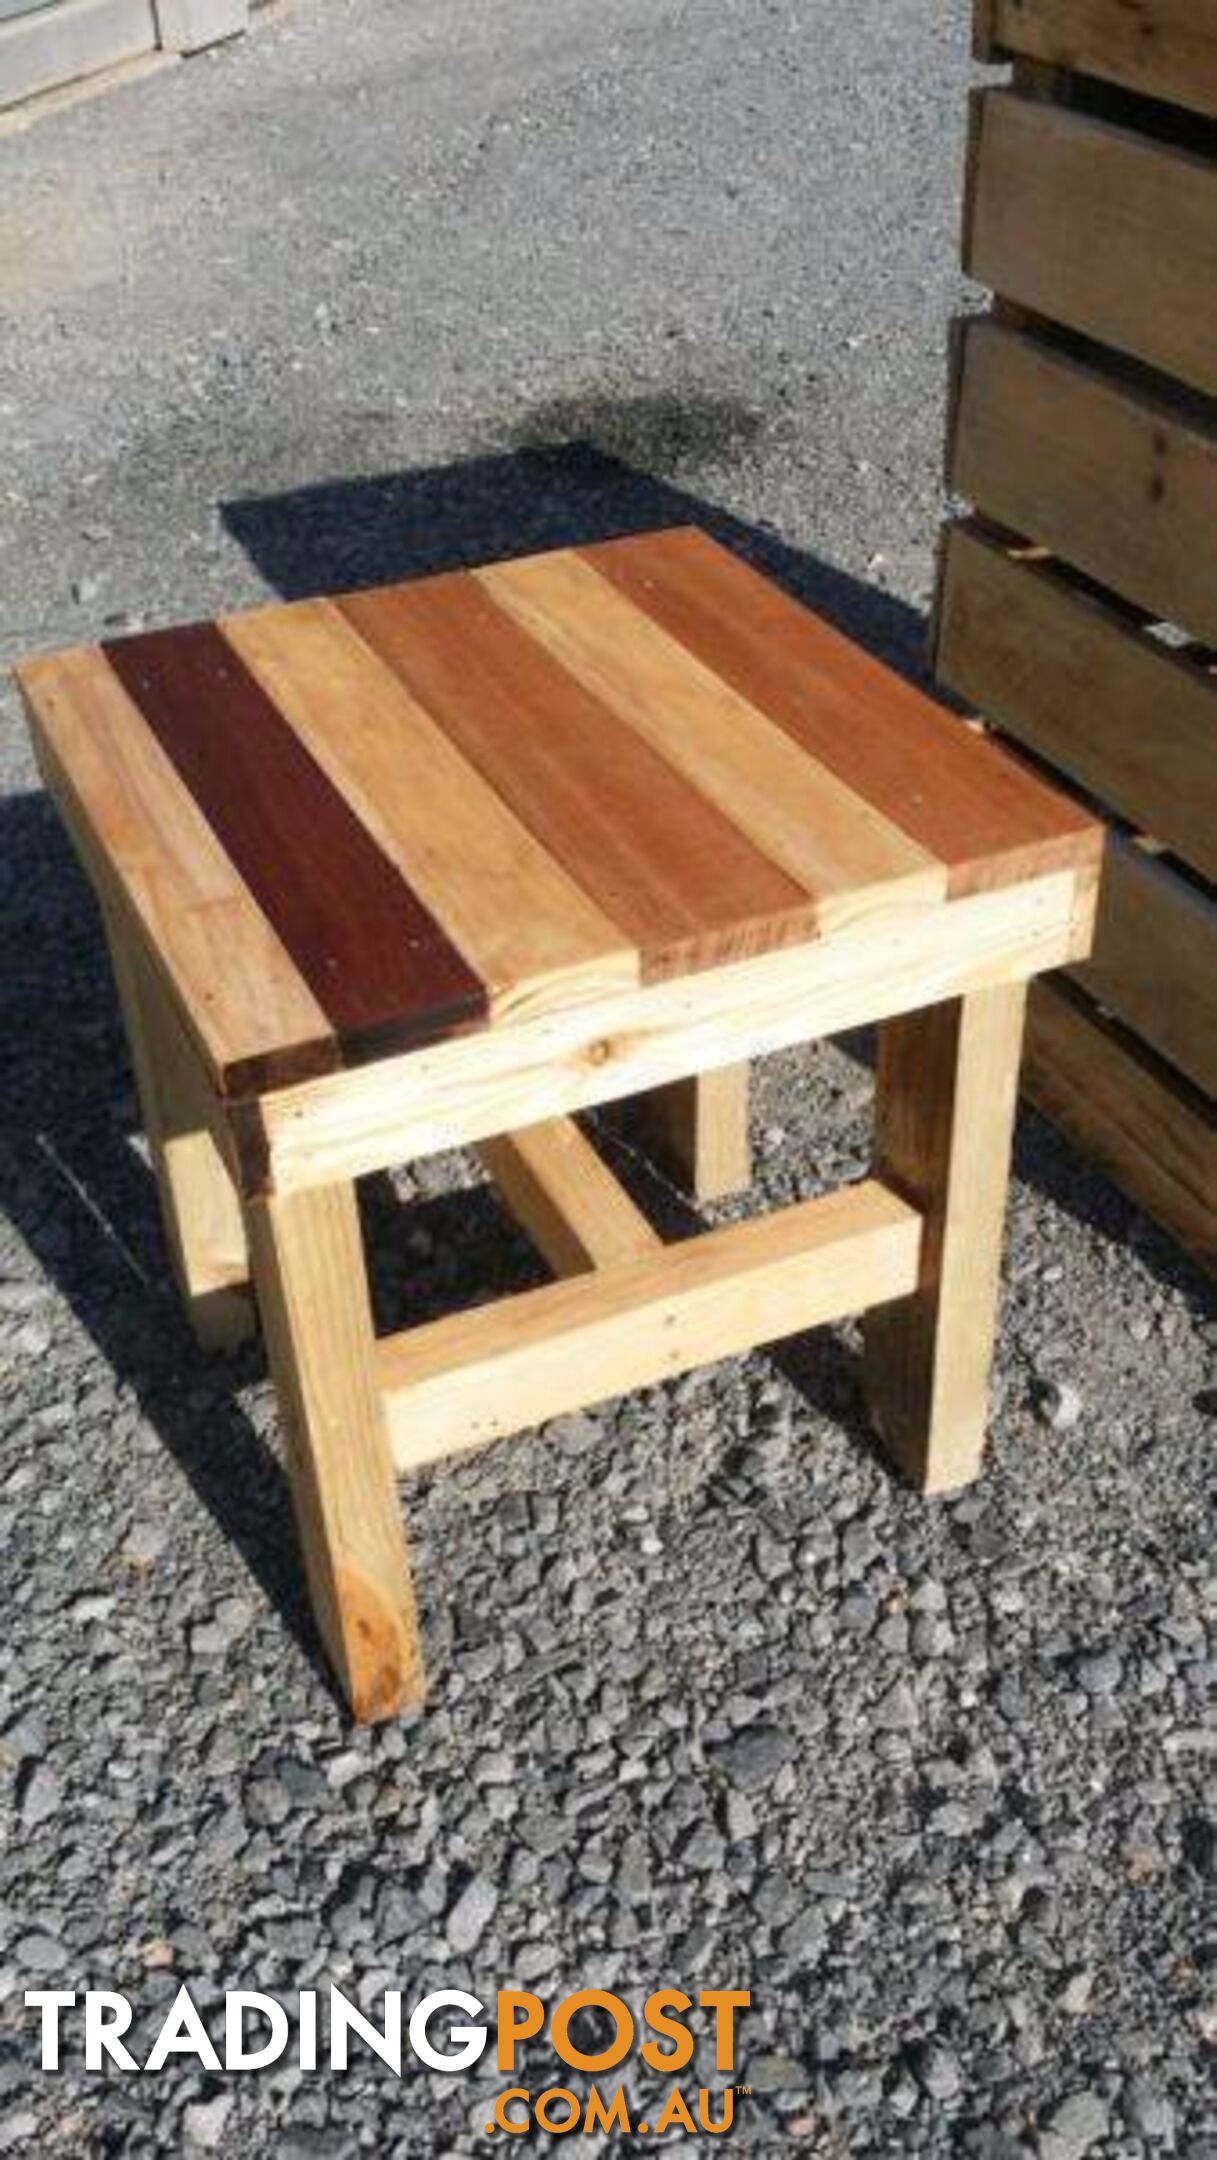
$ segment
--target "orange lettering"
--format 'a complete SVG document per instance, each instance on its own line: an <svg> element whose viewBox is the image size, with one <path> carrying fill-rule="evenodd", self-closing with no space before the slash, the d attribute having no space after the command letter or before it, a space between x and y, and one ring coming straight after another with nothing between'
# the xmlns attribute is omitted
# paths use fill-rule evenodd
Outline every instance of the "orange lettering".
<svg viewBox="0 0 1217 2160"><path fill-rule="evenodd" d="M752 1997L748 1991L709 1990L701 1992L699 1999L701 2008L714 2008L716 2015L716 2067L720 2073L731 2073L735 2066L735 2049L734 2016L736 2009L748 2009Z"/></svg>
<svg viewBox="0 0 1217 2160"><path fill-rule="evenodd" d="M539 2096L534 2112L537 2125L550 2133L560 2135L578 2127L580 2116L580 2104L576 2095L567 2088L549 2088ZM553 2121L548 2113L552 2102L568 2102L569 2110L565 2119L561 2121Z"/></svg>
<svg viewBox="0 0 1217 2160"><path fill-rule="evenodd" d="M710 2115L711 2094L704 2088L700 2089L698 2105L699 2120L703 2130L712 2135L723 2134L731 2128L733 2121L734 2093L732 2087L725 2087L722 2093L722 2118L715 2124Z"/></svg>
<svg viewBox="0 0 1217 2160"><path fill-rule="evenodd" d="M687 2067L693 2056L694 2046L692 2035L680 2021L669 2014L670 2010L688 2011L692 2006L691 1997L677 1989L657 1990L648 1997L644 2006L644 2015L650 2028L663 2038L672 2040L675 2044L672 2049L666 2050L653 2040L642 2044L641 2053L649 2068L656 2071L666 2069L679 2070Z"/></svg>
<svg viewBox="0 0 1217 2160"><path fill-rule="evenodd" d="M591 2087L584 2124L584 2132L615 2129L628 2133L632 2127L624 2087L619 2085L610 2104L606 2106L597 2087Z"/></svg>
<svg viewBox="0 0 1217 2160"><path fill-rule="evenodd" d="M681 2093L678 2087L674 2087L654 2128L657 2135L661 2134L677 2123L684 2129L692 2134L695 2130L695 2124Z"/></svg>
<svg viewBox="0 0 1217 2160"><path fill-rule="evenodd" d="M506 2110L509 2103L517 2099L522 2101L527 2108L530 2098L529 2092L522 2088L511 2088L497 2096L494 2105L494 2120L498 2127L512 2134L523 2134L530 2126L527 2117L524 2121L514 2120L508 2117Z"/></svg>
<svg viewBox="0 0 1217 2160"><path fill-rule="evenodd" d="M613 2068L623 2061L632 2046L634 2035L634 2020L628 2008L617 1996L595 1989L584 1989L566 1998L554 2011L551 2024L551 2038L555 2051L569 2067L593 2073ZM569 2037L570 2023L580 2010L593 2007L603 2009L615 2022L615 2038L609 2047L597 2054L588 2054L577 2048Z"/></svg>
<svg viewBox="0 0 1217 2160"><path fill-rule="evenodd" d="M520 2041L535 2036L544 2024L545 2011L541 2000L534 1994L521 1991L504 1991L499 1993L497 2000L498 2038L498 2068L509 2073L514 2070L517 2045Z"/></svg>

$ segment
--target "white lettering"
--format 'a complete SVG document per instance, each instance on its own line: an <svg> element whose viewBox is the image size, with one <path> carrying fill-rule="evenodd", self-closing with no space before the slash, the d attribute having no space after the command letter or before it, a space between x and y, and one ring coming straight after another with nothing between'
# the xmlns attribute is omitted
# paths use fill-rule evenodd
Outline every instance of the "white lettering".
<svg viewBox="0 0 1217 2160"><path fill-rule="evenodd" d="M85 2068L90 2071L100 2071L105 2067L103 2057L108 2056L121 2070L135 2072L140 2066L119 2038L130 2029L133 2014L130 2004L121 1994L89 1990L85 1996Z"/></svg>
<svg viewBox="0 0 1217 2160"><path fill-rule="evenodd" d="M400 2078L402 2057L401 2030L401 1994L399 1990L386 1990L384 1997L384 2030L383 2035L336 1987L330 1986L330 2062L332 2068L345 2070L348 2066L347 2049L347 2030L354 2031Z"/></svg>
<svg viewBox="0 0 1217 2160"><path fill-rule="evenodd" d="M25 2007L41 2009L41 2066L43 2070L56 2070L60 2067L59 2056L59 2014L62 2009L74 2007L77 1999L74 1992L37 1990L26 1992L24 1998Z"/></svg>
<svg viewBox="0 0 1217 2160"><path fill-rule="evenodd" d="M180 1988L144 2067L146 2071L161 2070L169 2053L194 2053L206 2069L219 2071L221 2066L217 2054L185 1985Z"/></svg>
<svg viewBox="0 0 1217 2160"><path fill-rule="evenodd" d="M299 2066L302 2071L315 2071L317 2067L317 1995L315 1990L302 1990L299 1997Z"/></svg>
<svg viewBox="0 0 1217 2160"><path fill-rule="evenodd" d="M227 1994L225 2001L225 2068L229 2070L257 2070L277 2061L287 2047L289 2031L288 2015L281 2004L266 1994L254 1991L238 1991ZM245 2022L248 2013L264 2018L270 2027L270 2037L259 2047L247 2045Z"/></svg>
<svg viewBox="0 0 1217 2160"><path fill-rule="evenodd" d="M475 2018L483 2013L484 2005L469 1993L456 1990L433 1992L416 2006L409 2023L409 2039L413 2052L427 2067L437 2071L453 2073L469 2068L481 2058L489 2038L486 2027L455 2025L450 2028L448 2038L450 2045L456 2044L456 2052L444 2054L439 2052L430 2041L427 2030L429 2019L437 2010L451 2006Z"/></svg>

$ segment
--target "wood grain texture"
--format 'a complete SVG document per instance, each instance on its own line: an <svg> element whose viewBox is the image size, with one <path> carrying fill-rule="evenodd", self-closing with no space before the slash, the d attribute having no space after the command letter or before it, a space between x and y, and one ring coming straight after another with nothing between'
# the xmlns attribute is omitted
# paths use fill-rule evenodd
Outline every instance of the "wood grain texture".
<svg viewBox="0 0 1217 2160"><path fill-rule="evenodd" d="M1010 300L1162 370L1205 393L1217 392L1217 163L1071 110L993 90L980 99L980 120L964 253L965 273Z"/></svg>
<svg viewBox="0 0 1217 2160"><path fill-rule="evenodd" d="M1025 986L1005 984L887 1022L880 1032L877 1078L876 1172L922 1211L925 1221L919 1285L912 1299L870 1316L864 1327L864 1376L871 1417L897 1464L927 1494L953 1491L979 1475L984 1451L1006 1200L1026 1001Z"/></svg>
<svg viewBox="0 0 1217 2160"><path fill-rule="evenodd" d="M568 872L539 844L339 610L323 600L225 618L224 635L308 753L336 799L376 847L483 988L492 1018L515 1015L563 995L581 996L639 980L638 953Z"/></svg>
<svg viewBox="0 0 1217 2160"><path fill-rule="evenodd" d="M422 1659L399 1505L374 1362L374 1342L354 1188L342 1184L287 1199L253 1202L248 1211L251 1254L271 1366L287 1426L289 1473L297 1524L315 1612L323 1641L356 1719L380 1720L421 1702L424 1691Z"/></svg>
<svg viewBox="0 0 1217 2160"><path fill-rule="evenodd" d="M644 1099L644 1121L662 1161L670 1164L692 1198L701 1203L715 1201L746 1190L753 1180L749 1125L750 1067L743 1063L677 1081Z"/></svg>
<svg viewBox="0 0 1217 2160"><path fill-rule="evenodd" d="M992 321L978 321L967 328L950 473L951 488L1010 531L1046 546L1138 607L1201 638L1217 643L1217 580L1212 571L1212 536L1217 527L1217 433L1194 417Z"/></svg>
<svg viewBox="0 0 1217 2160"><path fill-rule="evenodd" d="M202 625L115 640L103 648L113 670L141 712L352 1058L486 1014L486 990L434 917L409 889L345 800L330 784L274 704L215 626Z"/></svg>
<svg viewBox="0 0 1217 2160"><path fill-rule="evenodd" d="M547 1013L848 933L871 918L900 925L910 908L948 913L947 902L1089 863L1096 839L1083 814L770 589L702 535L677 531L583 555L569 551L337 602L314 600L113 642L101 653L56 655L25 670L42 756L99 890L126 916L229 1100L469 1033L523 1025Z"/></svg>
<svg viewBox="0 0 1217 2160"><path fill-rule="evenodd" d="M177 1014L200 1048L218 1088L238 1090L334 1069L341 1062L331 1023L130 697L99 651L88 648L24 663L17 675L29 710L41 770L93 884L174 994Z"/></svg>
<svg viewBox="0 0 1217 2160"><path fill-rule="evenodd" d="M557 1119L480 1142L479 1154L508 1207L556 1275L566 1276L616 1264L659 1246L660 1238L578 1126L571 1119Z"/></svg>
<svg viewBox="0 0 1217 2160"><path fill-rule="evenodd" d="M1069 872L957 901L944 911L914 907L834 938L618 995L593 1007L559 1012L280 1091L233 1118L247 1190L292 1190L366 1172L597 1105L993 984L1020 980L1086 955L1092 940L1096 875Z"/></svg>
<svg viewBox="0 0 1217 2160"><path fill-rule="evenodd" d="M804 889L755 848L729 818L687 784L646 742L625 726L465 575L451 575L345 597L338 604L368 645L387 662L512 811L637 947L648 979L774 947L814 933L815 909Z"/></svg>
<svg viewBox="0 0 1217 2160"><path fill-rule="evenodd" d="M1105 1018L1078 992L1057 983L1035 984L1030 999L1025 1085L1030 1100L1211 1272L1217 1277L1217 1107L1115 1022Z"/></svg>
<svg viewBox="0 0 1217 2160"><path fill-rule="evenodd" d="M1074 971L1083 988L1195 1083L1217 1099L1217 905L1209 893L1143 849L1113 834L1109 843L1098 912L1093 956Z"/></svg>
<svg viewBox="0 0 1217 2160"><path fill-rule="evenodd" d="M403 1473L436 1456L474 1446L599 1400L909 1292L917 1280L921 1224L915 1209L878 1183L870 1182L666 1248L660 1252L391 1337L377 1347L396 1467Z"/></svg>
<svg viewBox="0 0 1217 2160"><path fill-rule="evenodd" d="M1074 807L993 746L974 739L941 707L694 528L592 547L582 551L599 571L686 648L697 651L734 690L756 704L796 742L946 868L952 894L989 888L1066 865L1084 855L1090 843L1085 821Z"/></svg>
<svg viewBox="0 0 1217 2160"><path fill-rule="evenodd" d="M165 994L112 915L106 921L107 936L141 1108L144 1129L157 1182L167 1247L191 1326L202 1347L227 1352L256 1334L256 1315L249 1285L249 1261L242 1211L235 1188L209 1127L206 1072L176 1019Z"/></svg>
<svg viewBox="0 0 1217 2160"><path fill-rule="evenodd" d="M1205 667L1139 631L1123 614L1054 574L1050 566L1017 560L1000 543L976 529L957 524L947 532L936 634L936 666L940 679L1017 739L1210 879L1217 879L1217 678Z"/></svg>
<svg viewBox="0 0 1217 2160"><path fill-rule="evenodd" d="M993 59L1020 52L1042 61L1062 65L1217 118L1217 20L1203 0L1082 0L977 0L978 58Z"/></svg>
<svg viewBox="0 0 1217 2160"><path fill-rule="evenodd" d="M815 898L820 929L836 928L881 907L919 896L929 903L945 895L946 879L941 865L820 763L801 752L786 733L637 607L589 562L572 554L556 554L495 566L476 573L485 590L690 783L728 815L748 838Z"/></svg>

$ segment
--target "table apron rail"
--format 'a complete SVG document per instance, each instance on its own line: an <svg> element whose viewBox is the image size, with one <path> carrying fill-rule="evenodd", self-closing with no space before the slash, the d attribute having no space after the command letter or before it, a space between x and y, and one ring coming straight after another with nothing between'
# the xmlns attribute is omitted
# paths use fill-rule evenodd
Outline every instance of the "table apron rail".
<svg viewBox="0 0 1217 2160"><path fill-rule="evenodd" d="M1086 954L1093 926L1096 873L1068 870L937 906L884 910L831 937L673 981L632 989L528 1021L505 1025L297 1085L229 1108L236 1158L246 1194L295 1191L375 1171L583 1109L1005 982L1024 980Z"/></svg>

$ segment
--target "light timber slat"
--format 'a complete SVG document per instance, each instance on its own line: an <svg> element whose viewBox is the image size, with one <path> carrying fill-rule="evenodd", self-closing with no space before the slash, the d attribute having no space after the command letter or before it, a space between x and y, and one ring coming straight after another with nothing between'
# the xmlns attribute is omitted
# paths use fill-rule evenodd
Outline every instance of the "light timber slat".
<svg viewBox="0 0 1217 2160"><path fill-rule="evenodd" d="M1116 0L976 0L977 57L991 61L1016 52L1073 69L1217 118L1217 20L1203 0Z"/></svg>
<svg viewBox="0 0 1217 2160"><path fill-rule="evenodd" d="M1217 879L1217 676L1139 631L1114 609L1038 565L1015 559L1001 544L972 527L956 524L947 534L937 627L937 676L994 722L1210 879Z"/></svg>
<svg viewBox="0 0 1217 2160"><path fill-rule="evenodd" d="M1199 1086L1217 1098L1217 906L1207 894L1141 848L1112 835L1102 882L1093 956L1074 971L1084 988Z"/></svg>
<svg viewBox="0 0 1217 2160"><path fill-rule="evenodd" d="M877 1182L870 1182L751 1222L730 1226L638 1260L535 1291L384 1340L377 1348L394 1458L399 1474L450 1451L474 1446L634 1387L671 1377L693 1366L911 1292L917 1280L921 1224L916 1211Z"/></svg>
<svg viewBox="0 0 1217 2160"><path fill-rule="evenodd" d="M166 1239L189 1320L200 1344L209 1349L231 1350L256 1333L256 1316L249 1281L248 1252L240 1201L211 1129L212 1106L202 1066L174 1016L167 997L114 918L108 916L107 935L141 1107L143 1124L158 1184Z"/></svg>
<svg viewBox="0 0 1217 2160"><path fill-rule="evenodd" d="M1060 555L1134 604L1206 641L1217 642L1217 579L1213 576L1212 543L1217 524L1217 434L1200 420L1062 355L1030 337L985 319L966 327L949 484L988 517Z"/></svg>
<svg viewBox="0 0 1217 2160"><path fill-rule="evenodd" d="M314 759L487 987L492 1017L524 1012L558 990L575 997L639 980L638 953L567 872L542 847L336 607L323 600L229 616L222 625L226 637L306 745Z"/></svg>
<svg viewBox="0 0 1217 2160"><path fill-rule="evenodd" d="M644 1116L661 1152L669 1157L692 1197L699 1202L715 1201L745 1190L753 1180L749 1128L749 1066L745 1062L675 1082L646 1099Z"/></svg>
<svg viewBox="0 0 1217 2160"><path fill-rule="evenodd" d="M927 1494L953 1491L975 1479L982 1465L1010 1158L1023 1038L1026 993L1023 985L1009 983L896 1018L880 1029L876 1090L876 1166L925 1216L917 1296L871 1315L864 1326L864 1376L869 1407L880 1435L905 1473Z"/></svg>
<svg viewBox="0 0 1217 2160"><path fill-rule="evenodd" d="M661 1240L573 1119L555 1119L536 1126L480 1142L479 1154L505 1201L554 1272L564 1276L609 1266L659 1246Z"/></svg>
<svg viewBox="0 0 1217 2160"><path fill-rule="evenodd" d="M587 561L564 553L493 566L476 574L482 587L605 703L676 767L688 782L725 811L758 848L815 896L820 928L840 927L878 906L914 897L944 898L948 882L944 866L791 740L787 734L637 607Z"/></svg>
<svg viewBox="0 0 1217 2160"><path fill-rule="evenodd" d="M298 1189L489 1137L725 1065L1005 980L1023 979L1088 952L1094 912L1094 876L1066 872L957 901L946 910L914 909L813 945L627 993L589 1010L573 1010L382 1061L377 1067L278 1091L234 1119L248 1189Z"/></svg>
<svg viewBox="0 0 1217 2160"><path fill-rule="evenodd" d="M1116 1023L1100 1015L1080 993L1056 984L1035 984L1030 998L1026 1087L1031 1101L1099 1164L1211 1272L1217 1275L1217 1107Z"/></svg>
<svg viewBox="0 0 1217 2160"><path fill-rule="evenodd" d="M199 1043L216 1083L254 1084L270 1062L282 1073L330 1070L340 1059L329 1022L125 690L96 649L85 649L22 664L17 677L29 709L40 768L94 885L140 940L142 949L173 991L183 1023Z"/></svg>
<svg viewBox="0 0 1217 2160"><path fill-rule="evenodd" d="M422 1701L424 1682L415 1605L374 1360L374 1342L356 1200L352 1186L343 1182L328 1189L250 1205L248 1228L269 1357L287 1427L289 1475L297 1524L319 1629L357 1719L381 1719Z"/></svg>
<svg viewBox="0 0 1217 2160"><path fill-rule="evenodd" d="M218 1095L199 1048L186 1029L171 995L125 919L107 904L101 911L121 1004L129 987L137 997L139 1026L153 1052L158 1089L162 1099L158 1111L172 1137L206 1136L217 1154L235 1196L241 1170L223 1098ZM235 1230L226 1237L233 1254L244 1248L244 1230ZM139 1081L134 1053L131 1061Z"/></svg>
<svg viewBox="0 0 1217 2160"><path fill-rule="evenodd" d="M995 89L981 95L963 262L966 273L1007 299L1127 353L1208 394L1217 391L1217 163L1068 109Z"/></svg>

